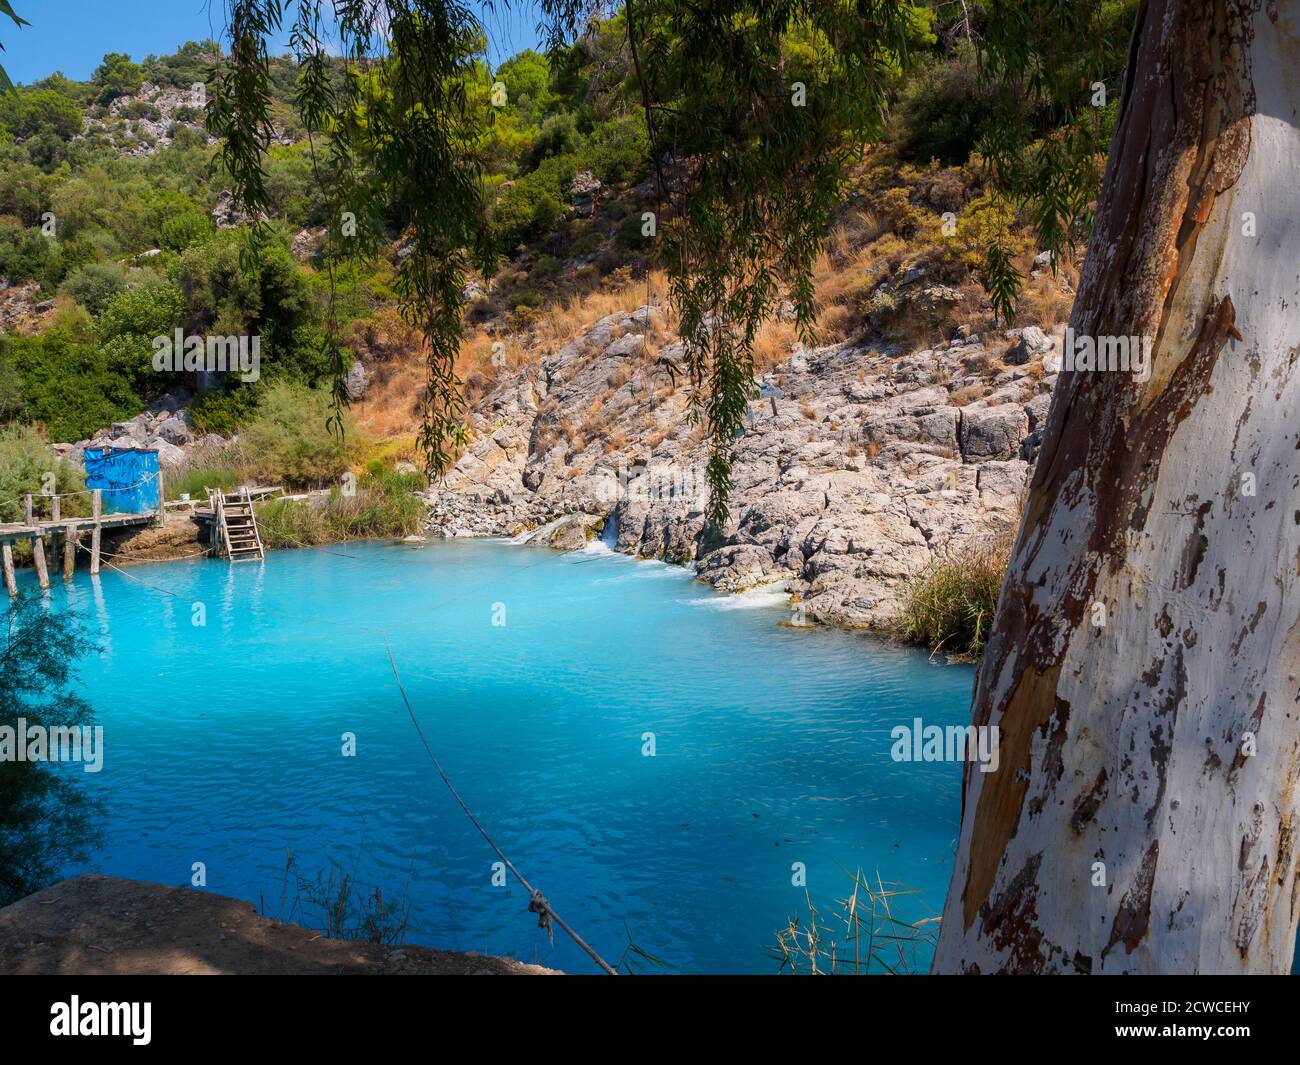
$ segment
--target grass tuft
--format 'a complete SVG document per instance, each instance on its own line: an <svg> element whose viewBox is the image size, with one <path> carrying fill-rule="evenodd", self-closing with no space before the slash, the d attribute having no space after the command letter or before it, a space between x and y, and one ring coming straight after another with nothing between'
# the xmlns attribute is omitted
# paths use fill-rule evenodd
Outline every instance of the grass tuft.
<svg viewBox="0 0 1300 1065"><path fill-rule="evenodd" d="M974 659L981 655L993 620L1002 583L1010 559L1011 539L1010 534L1003 534L988 542L974 545L948 558L935 560L913 577L905 589L902 608L895 626L896 634L907 642L927 646L932 652L945 651L950 657Z"/></svg>

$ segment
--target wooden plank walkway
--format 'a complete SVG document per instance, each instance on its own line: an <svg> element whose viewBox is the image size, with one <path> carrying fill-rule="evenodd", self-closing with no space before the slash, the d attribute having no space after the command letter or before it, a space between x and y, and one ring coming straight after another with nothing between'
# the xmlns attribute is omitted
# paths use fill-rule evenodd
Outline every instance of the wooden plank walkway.
<svg viewBox="0 0 1300 1065"><path fill-rule="evenodd" d="M59 495L50 497L51 516L45 520L34 515L34 502L37 497L24 496L24 522L0 523L0 565L7 594L12 598L18 595L12 545L19 541L30 541L39 585L43 589L49 588L49 562L57 561L59 554L59 538L62 537L62 567L64 580L71 580L75 569L75 559L79 538L88 531L91 537L90 568L92 575L100 572L101 535L104 529L147 525L158 520L157 512L102 514L101 489L91 491L92 501L92 515L62 517L60 513ZM50 546L49 561L47 561L45 542L48 536Z"/></svg>

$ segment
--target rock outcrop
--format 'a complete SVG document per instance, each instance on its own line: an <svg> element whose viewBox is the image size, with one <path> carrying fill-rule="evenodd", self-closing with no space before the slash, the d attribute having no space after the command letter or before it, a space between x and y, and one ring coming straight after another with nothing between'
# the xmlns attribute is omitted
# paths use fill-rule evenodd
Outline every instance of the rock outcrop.
<svg viewBox="0 0 1300 1065"><path fill-rule="evenodd" d="M72 443L55 443L51 449L61 457L81 465L84 449L94 447L134 448L157 449L160 465L165 469L182 466L196 450L214 451L226 447L231 441L218 435L198 433L193 429L189 412L182 404L190 397L183 391L178 395L167 394L161 397L143 412L125 421L117 422L96 432L92 437Z"/></svg>
<svg viewBox="0 0 1300 1065"><path fill-rule="evenodd" d="M758 379L745 430L734 442L731 518L718 532L705 527L707 450L702 431L690 424L686 391L671 380L660 360L680 354L679 342L659 349L660 311L646 307L612 315L541 363L501 376L471 418L472 440L443 482L429 492L431 529L446 536L518 536L570 548L598 534L623 552L697 564L698 576L727 592L781 580L801 603L804 618L852 626L884 627L895 615L902 583L934 558L1014 526L1055 378L1045 371L1038 337L1001 333L986 343L966 329L946 347L903 354L888 348L844 344L810 350L796 347L786 361ZM1004 359L1008 350L1024 348L1025 362Z"/></svg>

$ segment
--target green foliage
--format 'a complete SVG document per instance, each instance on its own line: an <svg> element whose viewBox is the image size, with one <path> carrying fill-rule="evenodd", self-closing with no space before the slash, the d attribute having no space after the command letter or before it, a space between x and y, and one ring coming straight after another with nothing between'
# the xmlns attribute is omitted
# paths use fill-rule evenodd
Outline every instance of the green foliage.
<svg viewBox="0 0 1300 1065"><path fill-rule="evenodd" d="M555 102L550 86L551 78L549 65L545 57L530 49L519 53L502 64L496 72L496 78L506 86L508 104L519 117L524 126L535 126L540 124Z"/></svg>
<svg viewBox="0 0 1300 1065"><path fill-rule="evenodd" d="M156 336L171 334L180 320L184 305L184 295L176 285L157 277L152 277L135 287L123 290L109 299L98 319L101 336L107 338L127 335L144 338L146 343Z"/></svg>
<svg viewBox="0 0 1300 1065"><path fill-rule="evenodd" d="M16 420L23 414L25 403L22 379L12 361L9 351L8 341L0 336L0 425Z"/></svg>
<svg viewBox="0 0 1300 1065"><path fill-rule="evenodd" d="M631 185L641 180L649 168L649 142L643 117L637 114L622 114L597 125L583 151L583 158L597 178L608 185Z"/></svg>
<svg viewBox="0 0 1300 1065"><path fill-rule="evenodd" d="M48 761L0 759L0 907L48 885L69 862L82 861L97 840L94 818L98 808L82 787L83 773L62 772ZM76 661L93 648L73 615L48 608L41 593L28 589L7 603L0 625L0 726L15 731L20 720L49 729L80 728L94 724L94 710L77 694Z"/></svg>
<svg viewBox="0 0 1300 1065"><path fill-rule="evenodd" d="M235 456L223 454L210 456L200 454L177 469L169 470L164 480L165 491L168 499L176 500L187 494L193 499L206 500L206 490L219 488L228 491L237 488L245 481Z"/></svg>
<svg viewBox="0 0 1300 1065"><path fill-rule="evenodd" d="M631 251L641 251L651 247L654 238L646 234L646 223L640 213L633 213L624 218L619 224L615 231L615 241L620 248Z"/></svg>
<svg viewBox="0 0 1300 1065"><path fill-rule="evenodd" d="M92 76L92 82L97 90L97 99L102 104L107 104L117 97L134 94L140 87L143 81L143 69L137 64L133 63L128 55L121 53L109 53L104 56L101 64L97 67Z"/></svg>
<svg viewBox="0 0 1300 1065"><path fill-rule="evenodd" d="M22 138L31 138L47 132L64 141L81 132L81 110L75 102L62 93L51 89L26 90L0 97L0 122L16 136Z"/></svg>
<svg viewBox="0 0 1300 1065"><path fill-rule="evenodd" d="M37 227L27 229L0 222L0 277L15 282L30 279L40 281L45 288L54 288L63 277L64 265L60 241L43 235Z"/></svg>
<svg viewBox="0 0 1300 1065"><path fill-rule="evenodd" d="M32 427L24 425L0 426L0 522L21 521L23 516L23 495L39 495L45 490L47 474L53 474L55 490L60 493L82 491L85 487L84 473L80 468L56 458L46 442ZM76 497L62 501L69 506L68 514L84 512L84 505L79 512Z"/></svg>
<svg viewBox="0 0 1300 1065"><path fill-rule="evenodd" d="M520 162L521 168L532 171L544 160L553 156L570 155L576 152L582 142L573 115L565 113L550 116L545 120L532 144L524 154Z"/></svg>
<svg viewBox="0 0 1300 1065"><path fill-rule="evenodd" d="M1096 199L1112 130L1137 0L1122 0L1062 5L1052 0L1019 0L999 6L990 20L979 51L982 78L995 94L997 121L988 128L979 147L1000 192L1027 215L1041 246L1062 259L1091 228L1090 204ZM1001 263L990 258L988 274L1003 287L1019 285Z"/></svg>
<svg viewBox="0 0 1300 1065"><path fill-rule="evenodd" d="M262 389L253 383L235 385L225 390L212 390L199 395L190 407L191 420L195 429L202 433L210 433L228 436L234 433L256 412Z"/></svg>
<svg viewBox="0 0 1300 1065"><path fill-rule="evenodd" d="M951 55L927 59L906 82L892 111L889 127L892 141L900 158L925 163L934 158L947 167L964 164L987 131L993 127L997 117L995 92L980 78L975 48L968 42L962 42Z"/></svg>
<svg viewBox="0 0 1300 1065"><path fill-rule="evenodd" d="M408 536L421 532L426 518L425 505L420 495L426 483L423 475L373 471L360 478L354 495L346 496L335 488L325 500L296 501L279 499L258 506L258 520L264 543L270 547L312 546L355 539Z"/></svg>
<svg viewBox="0 0 1300 1065"><path fill-rule="evenodd" d="M163 222L161 229L161 247L176 252L183 252L193 244L209 239L214 231L209 217L196 209L188 208L177 212Z"/></svg>
<svg viewBox="0 0 1300 1065"><path fill-rule="evenodd" d="M144 100L134 100L119 112L122 118L132 120L142 119L152 121L157 121L161 119L161 112L156 106Z"/></svg>
<svg viewBox="0 0 1300 1065"><path fill-rule="evenodd" d="M148 57L142 65L148 79L156 84L178 88L189 88L198 83L203 83L211 69L220 60L220 49L215 41L207 40L201 42L186 42L173 55L162 57Z"/></svg>
<svg viewBox="0 0 1300 1065"><path fill-rule="evenodd" d="M15 336L10 339L8 360L22 379L23 415L44 426L51 439L63 441L81 440L114 421L133 417L143 406L143 399L134 392L129 381L109 366L105 356L90 337L79 334L66 326L53 328L37 336Z"/></svg>
<svg viewBox="0 0 1300 1065"><path fill-rule="evenodd" d="M902 639L952 656L977 658L982 652L995 612L1000 591L1010 557L1010 539L1004 538L989 544L975 546L952 558L934 561L911 579L905 591L902 610L894 627Z"/></svg>
<svg viewBox="0 0 1300 1065"><path fill-rule="evenodd" d="M512 250L530 237L553 228L564 215L568 190L575 168L575 158L570 155L544 158L536 169L514 183L500 198L494 208L493 219L498 241L503 250Z"/></svg>
<svg viewBox="0 0 1300 1065"><path fill-rule="evenodd" d="M317 487L338 481L360 455L360 445L351 416L345 411L342 439L326 428L330 415L330 395L325 391L282 382L267 387L260 400L256 414L243 428L241 438L245 470L262 482L281 482L293 487Z"/></svg>
<svg viewBox="0 0 1300 1065"><path fill-rule="evenodd" d="M127 288L127 273L120 264L113 262L92 262L70 271L60 287L60 292L69 295L93 314L99 314L111 299Z"/></svg>

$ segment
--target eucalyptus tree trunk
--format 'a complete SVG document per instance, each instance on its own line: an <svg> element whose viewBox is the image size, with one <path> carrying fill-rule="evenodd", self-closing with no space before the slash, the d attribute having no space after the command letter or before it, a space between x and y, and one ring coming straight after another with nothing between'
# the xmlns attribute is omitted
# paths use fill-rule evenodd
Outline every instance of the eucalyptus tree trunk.
<svg viewBox="0 0 1300 1065"><path fill-rule="evenodd" d="M1062 372L994 627L976 683L973 724L999 728L1000 767L989 774L967 765L958 850L933 968L945 972L1285 972L1292 961L1300 900L1296 843L1300 798L1300 137L1300 0L1148 0L1139 11L1117 127L1071 327L1078 338L1145 337L1152 342L1151 377L1092 369Z"/></svg>

